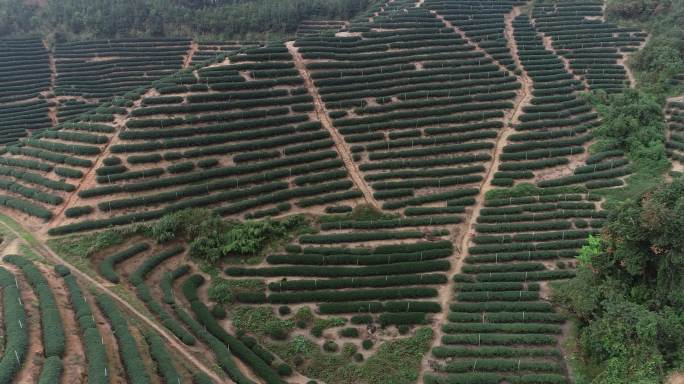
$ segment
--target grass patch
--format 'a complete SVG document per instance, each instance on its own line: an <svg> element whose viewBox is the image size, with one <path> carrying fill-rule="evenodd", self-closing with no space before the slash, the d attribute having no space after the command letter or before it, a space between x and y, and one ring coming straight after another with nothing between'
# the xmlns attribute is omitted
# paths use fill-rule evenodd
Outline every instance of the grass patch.
<svg viewBox="0 0 684 384"><path fill-rule="evenodd" d="M212 277L210 285L208 289L208 298L212 301L222 304L230 304L235 302L238 294L243 293L250 293L265 292L265 284L263 280L257 279L230 280L219 277Z"/></svg>
<svg viewBox="0 0 684 384"><path fill-rule="evenodd" d="M385 343L381 345L377 353L369 358L366 363L362 365L360 370L362 381L374 384L404 384L415 383L418 379L422 358L425 353L429 351L435 333L432 329L424 327L417 330L415 336L405 339Z"/></svg>
<svg viewBox="0 0 684 384"><path fill-rule="evenodd" d="M45 260L42 256L37 254L32 248L25 244L20 244L19 247L20 253L27 258L32 261L44 262Z"/></svg>
<svg viewBox="0 0 684 384"><path fill-rule="evenodd" d="M626 183L625 187L621 188L613 188L598 190L594 190L591 192L603 196L606 200L603 208L610 209L613 207L619 202L632 198L633 199L638 198L648 191L651 190L659 185L663 185L665 182L664 175L657 173L650 173L643 171L638 171L625 179Z"/></svg>
<svg viewBox="0 0 684 384"><path fill-rule="evenodd" d="M271 307L266 307L236 306L231 308L230 315L234 326L239 331L252 333L262 339L267 336L277 339L284 339L294 327L294 322L290 320L284 320L279 318Z"/></svg>
<svg viewBox="0 0 684 384"><path fill-rule="evenodd" d="M429 328L419 328L414 336L382 344L376 354L370 357L363 363L354 363L349 355L342 352L336 353L324 352L319 345L310 339L300 335L296 336L291 341L269 344L269 349L278 355L289 364L294 365L297 359L303 362L297 367L298 371L307 376L331 384L353 383L366 384L406 384L415 383L418 378L423 355L429 351L435 332Z"/></svg>
<svg viewBox="0 0 684 384"><path fill-rule="evenodd" d="M15 220L8 216L0 214L0 221L16 232L26 241L32 246L36 246L40 244L36 238L29 232L27 231L18 223Z"/></svg>

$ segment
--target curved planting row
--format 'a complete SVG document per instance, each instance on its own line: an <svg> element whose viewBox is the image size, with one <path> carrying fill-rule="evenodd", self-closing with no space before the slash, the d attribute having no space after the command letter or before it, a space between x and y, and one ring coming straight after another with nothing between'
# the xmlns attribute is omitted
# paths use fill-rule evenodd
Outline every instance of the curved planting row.
<svg viewBox="0 0 684 384"><path fill-rule="evenodd" d="M189 41L185 39L125 39L123 40L110 40L62 43L58 43L55 48L56 67L58 73L55 94L59 96L70 95L101 99L109 99L114 96L123 94L139 86L146 86L154 81L172 74L181 69L183 58L189 47Z"/></svg>
<svg viewBox="0 0 684 384"><path fill-rule="evenodd" d="M49 103L42 94L50 89L50 72L48 53L41 40L37 39L1 39L0 44L0 145L15 142L20 138L26 136L28 131L37 130L50 127L52 123L48 115Z"/></svg>
<svg viewBox="0 0 684 384"><path fill-rule="evenodd" d="M491 183L497 186L511 186L518 180L538 180L538 186L549 187L582 184L589 188L598 188L622 185L621 177L630 173L630 168L621 153L604 153L591 156L585 165L575 168L572 175L558 177L554 173L559 167L568 165L579 155L585 153L589 142L592 138L591 129L599 123L598 117L589 104L580 98L576 91L581 88L581 83L565 70L563 62L551 51L545 47L542 37L531 24L527 16L523 15L513 20L514 36L522 65L532 82L532 98L529 104L523 107L519 121L514 127L517 132L510 135L501 155L501 163Z"/></svg>
<svg viewBox="0 0 684 384"><path fill-rule="evenodd" d="M43 354L46 359L41 372L41 383L57 382L60 380L62 372L62 358L65 352L65 332L62 320L57 303L51 288L47 280L39 269L29 260L21 256L15 255L9 255L2 258L6 262L15 265L21 269L27 280L32 287L37 297L40 311L40 318L43 350Z"/></svg>
<svg viewBox="0 0 684 384"><path fill-rule="evenodd" d="M513 107L513 100L520 85L512 73L501 71L499 66L469 44L457 33L423 7L414 8L415 2L389 2L370 22L355 22L348 28L353 35L336 36L328 35L304 37L297 40L296 44L315 83L335 128L342 134L366 180L372 188L376 199L383 201L383 208L393 210L426 205L442 207L444 213L469 205L471 201L465 192L482 181L486 162L490 160L494 141L503 125L504 112Z"/></svg>
<svg viewBox="0 0 684 384"><path fill-rule="evenodd" d="M114 334L117 340L119 354L124 366L128 382L135 384L147 384L151 382L150 376L145 367L143 359L138 345L130 330L128 322L117 306L113 299L106 295L101 294L96 297L98 306L111 325Z"/></svg>
<svg viewBox="0 0 684 384"><path fill-rule="evenodd" d="M669 156L680 165L680 169L684 164L684 101L669 101L666 106L666 112L668 131L666 145L666 149Z"/></svg>
<svg viewBox="0 0 684 384"><path fill-rule="evenodd" d="M274 368L270 366L271 361L266 361L258 354L239 339L229 334L217 321L211 312L197 295L197 290L204 282L204 278L200 275L193 275L184 282L182 289L183 293L198 321L215 339L219 340L224 346L228 347L232 354L239 358L267 383L272 384L284 384L287 382L280 377ZM235 380L239 382L250 382L249 380L243 379L239 380Z"/></svg>
<svg viewBox="0 0 684 384"><path fill-rule="evenodd" d="M176 315L193 333L200 340L205 343L214 355L216 364L235 382L241 384L254 384L251 380L244 376L233 359L231 351L228 346L210 332L209 332L205 326L196 320L177 302L173 293L173 286L176 281L189 273L191 269L188 265L182 265L174 270L165 274L160 284L163 295L163 301L172 307Z"/></svg>
<svg viewBox="0 0 684 384"><path fill-rule="evenodd" d="M101 335L95 321L92 309L77 281L74 275L72 275L69 269L63 266L56 266L55 271L63 278L69 294L69 299L77 321L82 341L85 349L85 353L88 366L87 370L88 384L106 384L110 382L110 375L108 371L108 361L106 349Z"/></svg>
<svg viewBox="0 0 684 384"><path fill-rule="evenodd" d="M28 345L29 341L27 317L21 298L20 291L17 285L15 276L5 269L0 267L0 285L2 297L2 319L4 343L0 360L0 383L5 384L11 384L15 376L20 370L28 352Z"/></svg>
<svg viewBox="0 0 684 384"><path fill-rule="evenodd" d="M214 59L223 55L231 55L243 48L253 48L262 45L261 43L248 41L202 41L197 43L197 49L192 56L191 64L201 63L201 62Z"/></svg>
<svg viewBox="0 0 684 384"><path fill-rule="evenodd" d="M498 62L513 71L517 68L507 43L505 33L505 17L512 11L513 7L526 4L526 0L481 1L477 0L426 0L423 6L436 12L465 33L467 37L485 51Z"/></svg>
<svg viewBox="0 0 684 384"><path fill-rule="evenodd" d="M610 92L621 92L629 84L622 61L627 53L636 51L646 38L646 34L634 28L621 28L612 23L603 21L603 0L555 0L535 3L532 14L538 29L551 39L556 52L568 59L573 72L585 80L591 90L601 89Z"/></svg>
<svg viewBox="0 0 684 384"><path fill-rule="evenodd" d="M264 267L228 267L225 272L232 277L256 276L267 278L269 292L265 294L246 293L237 295L236 300L245 303L294 304L303 303L316 303L320 313L349 315L359 313L374 314L363 321L368 325L375 323L385 326L393 324L424 324L428 322L430 313L440 311L440 306L435 300L438 293L436 288L448 281L444 272L450 269L448 258L454 253L451 241L426 241L358 248L349 248L338 245L340 235L318 235L335 239L332 246L287 246L287 253L269 255L266 260L269 265ZM352 232L349 236L358 235Z"/></svg>
<svg viewBox="0 0 684 384"><path fill-rule="evenodd" d="M84 116L82 121L63 124L6 147L6 151L0 158L0 193L5 193L14 200L3 204L32 216L47 220L51 219L58 206L62 205L75 190L82 179L94 164L114 132L114 127L98 120L104 116L106 121L114 120L113 113L122 113L126 110L117 106L102 111L104 114ZM13 202L21 200L21 204Z"/></svg>
<svg viewBox="0 0 684 384"><path fill-rule="evenodd" d="M164 307L153 295L149 287L145 282L146 276L150 273L162 263L170 258L178 255L184 251L184 247L177 246L162 251L145 259L130 277L130 281L135 288L138 296L159 319L163 325L167 328L186 345L195 345L195 339Z"/></svg>
<svg viewBox="0 0 684 384"><path fill-rule="evenodd" d="M596 235L604 222L605 214L596 207L600 197L589 194L584 187L537 188L530 187L507 190L494 190L488 194L474 228L476 232L470 243L467 256L459 274L454 276L454 302L450 305L440 344L432 350L433 357L440 360L432 366L434 372L426 376L425 383L525 383L529 382L551 384L568 382L559 343L564 318L556 312L544 293L549 280L573 278L575 258L589 235Z"/></svg>
<svg viewBox="0 0 684 384"><path fill-rule="evenodd" d="M54 230L54 234L160 218L163 214L187 208L211 206L221 215L242 215L252 218L277 215L290 211L294 205L308 207L358 199L361 193L353 188L328 132L312 116L312 100L284 45L274 45L260 48L245 49L230 57L231 63L199 69L194 75L191 71L157 84L156 90L161 95L142 98L142 106L132 109L126 130L119 132L119 143L110 146L110 154L96 171L97 184L78 193L81 203L88 204L91 198L99 201L96 207L106 218L101 220L76 222L72 225Z"/></svg>
<svg viewBox="0 0 684 384"><path fill-rule="evenodd" d="M332 34L344 28L346 24L346 21L336 20L303 20L298 26L296 33L296 37L298 38L310 36L314 36L324 34Z"/></svg>

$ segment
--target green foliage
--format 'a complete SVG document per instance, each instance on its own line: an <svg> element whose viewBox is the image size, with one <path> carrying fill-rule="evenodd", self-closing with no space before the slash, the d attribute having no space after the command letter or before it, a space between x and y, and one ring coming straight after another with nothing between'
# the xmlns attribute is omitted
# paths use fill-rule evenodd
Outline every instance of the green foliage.
<svg viewBox="0 0 684 384"><path fill-rule="evenodd" d="M5 269L0 267L0 286L2 289L2 303L4 334L4 352L15 351L16 355L13 353L4 353L0 360L0 383L12 383L15 375L20 371L27 354L29 341L28 328L21 324L27 324L27 319L25 310L21 302L21 298L19 290L16 285L15 276Z"/></svg>
<svg viewBox="0 0 684 384"><path fill-rule="evenodd" d="M682 310L684 303L684 241L681 235L681 228L684 223L684 180L678 178L671 184L661 186L646 193L636 200L629 199L613 208L600 240L595 239L581 251L580 267L576 278L554 287L554 300L571 313L578 323L578 358L594 370L593 382L603 384L630 382L651 383L660 382L668 370L679 368L684 348L684 316Z"/></svg>
<svg viewBox="0 0 684 384"><path fill-rule="evenodd" d="M416 382L423 354L429 350L434 336L434 331L429 328L421 328L416 331L415 336L405 339L385 343L381 345L377 353L369 358L360 370L360 375L363 380L368 383L379 384L406 384Z"/></svg>
<svg viewBox="0 0 684 384"><path fill-rule="evenodd" d="M577 257L580 262L580 265L585 266L589 265L592 259L595 259L600 254L602 246L601 239L600 237L595 237L590 234L587 240L587 244L581 248L579 256Z"/></svg>
<svg viewBox="0 0 684 384"><path fill-rule="evenodd" d="M290 0L274 3L267 0L236 1L166 0L157 1L147 0L133 0L115 5L103 0L88 1L78 0L51 0L40 6L30 3L0 2L0 11L3 36L13 35L24 36L41 29L56 39L93 37L104 38L171 35L234 38L245 36L291 33L295 31L302 20L313 18L334 19L338 18L347 19L368 5L369 0L318 0L314 1ZM199 25L191 20L204 20Z"/></svg>
<svg viewBox="0 0 684 384"><path fill-rule="evenodd" d="M346 324L346 320L344 318L336 317L331 317L329 318L316 318L313 322L313 326L311 330L311 334L317 337L321 337L324 330L329 328L342 326Z"/></svg>
<svg viewBox="0 0 684 384"><path fill-rule="evenodd" d="M3 261L17 266L21 269L37 296L40 310L40 319L42 332L42 340L44 351L44 356L48 358L53 356L62 357L65 351L65 332L57 303L51 288L47 280L39 269L29 260L22 256L14 255L8 255L3 258Z"/></svg>
<svg viewBox="0 0 684 384"><path fill-rule="evenodd" d="M661 106L654 96L635 90L629 90L623 93L608 96L601 92L595 92L588 97L600 113L603 122L594 132L596 137L599 141L594 148L599 151L617 149L624 150L639 170L646 170L651 173L664 171L668 167L668 163L663 142L665 125Z"/></svg>
<svg viewBox="0 0 684 384"><path fill-rule="evenodd" d="M131 333L125 316L119 309L113 299L106 295L101 294L96 297L98 305L111 324L113 333L117 339L119 349L119 353L122 359L128 381L135 384L146 384L150 383L150 378L146 370L143 359L135 339Z"/></svg>
<svg viewBox="0 0 684 384"><path fill-rule="evenodd" d="M643 29L650 33L651 37L643 49L635 53L629 63L635 71L639 87L645 89L654 94L661 96L681 93L682 87L672 80L673 76L684 72L684 35L680 27L684 19L684 5L681 0L609 0L606 5L606 15L612 20Z"/></svg>
<svg viewBox="0 0 684 384"><path fill-rule="evenodd" d="M45 360L41 372L38 382L38 384L48 384L55 383L59 382L62 375L63 369L63 364L61 359L57 356L51 356Z"/></svg>
<svg viewBox="0 0 684 384"><path fill-rule="evenodd" d="M245 293L260 293L264 291L264 281L257 279L245 279L237 280L233 279L229 280L218 277L212 279L208 291L208 295L209 299L217 303L226 304L234 302L239 295Z"/></svg>
<svg viewBox="0 0 684 384"><path fill-rule="evenodd" d="M230 309L230 316L235 328L240 331L250 332L260 337L266 336L270 336L277 339L284 335L286 336L294 327L294 322L291 320L285 320L281 319L277 316L272 308L267 307L236 306Z"/></svg>
<svg viewBox="0 0 684 384"><path fill-rule="evenodd" d="M307 224L307 219L302 216L291 216L278 221L269 219L257 221L235 222L226 222L210 210L202 209L186 209L164 216L150 227L152 235L158 242L166 242L177 238L184 239L189 242L190 255L202 261L212 264L228 256L248 256L257 255L272 242L287 238L292 232L296 231Z"/></svg>

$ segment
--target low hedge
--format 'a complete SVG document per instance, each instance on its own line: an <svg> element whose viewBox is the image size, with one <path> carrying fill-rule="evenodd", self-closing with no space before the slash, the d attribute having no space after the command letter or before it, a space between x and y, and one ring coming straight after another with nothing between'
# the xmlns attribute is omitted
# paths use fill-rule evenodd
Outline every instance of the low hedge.
<svg viewBox="0 0 684 384"><path fill-rule="evenodd" d="M492 312L553 312L553 308L550 303L533 301L535 302L499 302L489 301L491 302L471 303L455 303L450 305L450 310L454 312L467 312L471 313Z"/></svg>
<svg viewBox="0 0 684 384"><path fill-rule="evenodd" d="M452 224L457 224L461 222L462 218L458 216L436 216L432 217L408 218L399 219L369 220L349 220L332 222L328 222L321 224L321 229L324 230L361 229L375 229L394 228Z"/></svg>
<svg viewBox="0 0 684 384"><path fill-rule="evenodd" d="M107 355L103 340L97 327L90 306L85 297L74 276L69 274L63 276L66 285L69 292L69 298L77 321L82 334L85 351L86 359L88 363L88 384L108 384L109 382Z"/></svg>
<svg viewBox="0 0 684 384"><path fill-rule="evenodd" d="M481 334L489 333L490 334L496 333L509 334L560 334L561 330L560 326L555 324L514 323L447 323L442 326L442 330L446 333L451 334L472 333Z"/></svg>
<svg viewBox="0 0 684 384"><path fill-rule="evenodd" d="M63 177L79 179L83 177L83 173L82 171L70 168L60 167L54 167L54 172L58 175Z"/></svg>
<svg viewBox="0 0 684 384"><path fill-rule="evenodd" d="M135 286L143 284L147 275L160 264L166 260L181 253L185 250L183 246L178 245L165 249L158 253L145 259L129 277L130 282Z"/></svg>
<svg viewBox="0 0 684 384"><path fill-rule="evenodd" d="M354 288L371 287L376 288L409 285L419 285L442 284L446 282L446 276L442 274L422 274L420 275L411 275L389 276L373 278L349 278L318 280L288 280L269 283L269 289L276 292L285 291L315 290L322 289L333 289Z"/></svg>
<svg viewBox="0 0 684 384"><path fill-rule="evenodd" d="M448 345L456 344L481 346L482 345L499 345L503 346L520 344L529 345L556 345L558 341L556 335L522 334L471 334L451 335L450 334L442 336L442 343Z"/></svg>
<svg viewBox="0 0 684 384"><path fill-rule="evenodd" d="M545 348L527 347L523 348L515 347L502 347L480 346L477 348L472 348L468 346L441 346L437 346L432 349L432 356L443 359L450 358L506 358L543 357L560 358L560 351L555 348Z"/></svg>
<svg viewBox="0 0 684 384"><path fill-rule="evenodd" d="M527 272L518 272L496 273L482 274L476 275L477 280L483 282L490 281L488 282L503 281L537 281L559 279L568 279L575 276L575 270L551 270L549 271Z"/></svg>
<svg viewBox="0 0 684 384"><path fill-rule="evenodd" d="M439 303L426 301L390 301L388 302L352 302L330 303L322 303L318 305L320 314L362 313L371 313L390 312L394 313L401 312L424 312L439 313L442 309Z"/></svg>
<svg viewBox="0 0 684 384"><path fill-rule="evenodd" d="M378 232L364 232L337 234L319 235L302 235L299 239L300 243L307 244L329 244L355 242L375 241L384 240L413 239L423 237L423 233L418 231Z"/></svg>
<svg viewBox="0 0 684 384"><path fill-rule="evenodd" d="M69 218L74 218L90 214L95 210L92 206L75 206L77 207L72 207L65 210L65 216Z"/></svg>
<svg viewBox="0 0 684 384"><path fill-rule="evenodd" d="M422 312L402 312L398 313L381 313L378 318L378 320L381 326L384 327L391 325L405 325L426 324L427 322L426 313Z"/></svg>
<svg viewBox="0 0 684 384"><path fill-rule="evenodd" d="M215 320L210 311L197 295L197 290L204 282L204 278L200 275L193 275L184 282L182 290L192 309L199 321L212 335L220 340L229 347L231 352L252 368L254 372L268 383L283 384L287 383L268 365L251 350L238 339L228 334L222 326Z"/></svg>
<svg viewBox="0 0 684 384"><path fill-rule="evenodd" d="M457 295L457 300L465 302L503 301L531 301L539 299L539 294L536 292L519 291L493 292L486 292L462 292Z"/></svg>
<svg viewBox="0 0 684 384"><path fill-rule="evenodd" d="M271 255L267 257L267 261L271 264L321 265L376 265L389 264L401 262L413 262L430 260L448 257L454 252L450 249L429 249L431 250L403 253L390 253L362 255L360 254L315 254L307 252L303 255L293 255L289 254L281 255Z"/></svg>
<svg viewBox="0 0 684 384"><path fill-rule="evenodd" d="M437 370L452 373L459 373L475 371L478 372L557 372L561 373L562 369L559 363L546 361L520 360L484 359L469 360L447 363L438 367Z"/></svg>
<svg viewBox="0 0 684 384"><path fill-rule="evenodd" d="M446 260L432 260L421 262L409 262L386 265L370 266L354 268L355 267L345 267L297 266L275 267L251 268L229 267L224 272L230 276L261 276L265 277L288 276L329 277L344 277L380 276L397 274L422 273L438 271L447 271L450 267L450 262Z"/></svg>
<svg viewBox="0 0 684 384"><path fill-rule="evenodd" d="M150 331L144 332L144 336L149 346L149 352L156 364L156 370L160 377L162 377L165 383L181 383L181 378L174 365L171 356L168 351L164 340L154 332Z"/></svg>
<svg viewBox="0 0 684 384"><path fill-rule="evenodd" d="M377 289L357 290L346 290L342 291L334 290L327 290L295 292L279 292L271 293L268 297L268 302L274 304L284 304L308 302L337 302L367 300L391 300L433 297L437 296L437 290L433 288L421 287L411 287L409 288Z"/></svg>
<svg viewBox="0 0 684 384"><path fill-rule="evenodd" d="M135 384L149 384L151 381L146 369L143 358L137 346L136 340L131 333L125 316L121 312L113 300L108 295L102 294L98 294L96 298L97 303L103 314L109 321L112 328L112 332L115 336L117 340L119 354L122 360L128 382Z"/></svg>
<svg viewBox="0 0 684 384"><path fill-rule="evenodd" d="M21 296L14 275L0 266L0 285L2 288L2 303L4 334L4 343L3 354L0 358L0 383L5 384L11 384L15 375L20 371L27 354L29 341L27 316L21 300Z"/></svg>
<svg viewBox="0 0 684 384"><path fill-rule="evenodd" d="M460 323L479 323L483 322L490 323L524 323L528 322L533 323L561 323L565 321L565 319L561 314L546 312L513 312L481 313L450 312L447 319L451 322Z"/></svg>
<svg viewBox="0 0 684 384"><path fill-rule="evenodd" d="M39 269L29 260L21 256L15 255L9 255L2 258L5 262L13 264L20 268L37 296L40 312L43 349L43 353L46 358L54 356L61 358L64 354L65 350L66 340L64 328L57 303L51 288L47 280Z"/></svg>
<svg viewBox="0 0 684 384"><path fill-rule="evenodd" d="M63 371L63 363L59 356L51 356L46 359L43 364L38 381L38 384L52 384L60 382Z"/></svg>
<svg viewBox="0 0 684 384"><path fill-rule="evenodd" d="M100 273L104 278L113 283L118 283L120 280L114 269L115 265L146 251L151 247L146 243L138 243L115 254L108 256L100 263L99 268Z"/></svg>
<svg viewBox="0 0 684 384"><path fill-rule="evenodd" d="M162 301L167 304L171 304L175 303L175 298L173 288L173 282L179 278L189 273L191 269L189 265L182 265L172 271L166 272L163 276L159 284L162 292Z"/></svg>

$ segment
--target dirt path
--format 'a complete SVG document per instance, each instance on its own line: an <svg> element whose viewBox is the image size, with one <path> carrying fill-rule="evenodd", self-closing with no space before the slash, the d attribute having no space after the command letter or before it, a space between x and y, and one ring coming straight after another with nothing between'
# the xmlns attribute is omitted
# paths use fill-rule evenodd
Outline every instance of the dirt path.
<svg viewBox="0 0 684 384"><path fill-rule="evenodd" d="M557 52L553 45L553 41L551 37L542 32L537 30L536 32L541 36L545 48L550 51L563 63L565 71L573 76L577 80L581 82L584 90L588 90L589 86L585 77L583 76L576 75L572 69L570 61L565 57L557 53Z"/></svg>
<svg viewBox="0 0 684 384"><path fill-rule="evenodd" d="M514 110L508 112L505 118L504 127L500 130L496 139L494 151L485 175L479 187L479 192L475 199L476 201L471 211L466 216L460 237L455 240L455 247L458 254L447 273L449 282L451 282L454 275L460 273L463 264L469 253L470 240L474 235L473 229L484 203L486 193L493 188L492 180L500 164L500 158L509 136L515 132L513 125L518 122L524 106L528 104L532 95L532 81L524 70L519 78L523 85L516 97ZM437 325L434 329L435 333L432 348L440 344L444 334L441 327L446 321L450 303L453 302L454 293L452 284L448 283L439 288L438 299L443 310L434 317ZM506 18L505 33L509 48L518 67L522 68L518 54L518 47L513 35L512 21L516 15L520 13L520 8L516 6ZM420 376L418 382L423 382L423 374L430 369L431 361L428 354L423 359Z"/></svg>
<svg viewBox="0 0 684 384"><path fill-rule="evenodd" d="M194 55L198 50L199 47L197 42L194 40L192 40L187 54L185 55L183 64L182 68L185 69L189 67L193 61Z"/></svg>
<svg viewBox="0 0 684 384"><path fill-rule="evenodd" d="M77 185L75 190L69 194L65 201L61 206L58 212L55 213L51 221L49 222L49 227L58 226L62 224L66 219L64 211L69 208L76 205L80 198L78 195L79 192L96 184L97 170L102 164L105 158L110 155L109 148L114 145L120 143L119 133L125 129L127 121L130 117L130 112L141 105L144 97L154 95L155 89L150 89L135 101L132 106L126 108L127 112L125 115L115 115L115 119L113 124L115 129L110 138L93 162L93 165L87 172ZM47 233L48 226L45 226L45 233Z"/></svg>
<svg viewBox="0 0 684 384"><path fill-rule="evenodd" d="M294 62L310 93L314 97L315 110L319 120L328 131L333 139L337 150L341 157L353 182L359 190L363 193L366 203L380 210L380 205L374 198L369 186L365 182L357 164L353 161L350 148L339 133L333 126L321 97L304 63L304 59L294 45L295 41L288 41L286 44L288 50L293 57Z"/></svg>
<svg viewBox="0 0 684 384"><path fill-rule="evenodd" d="M623 53L621 58L617 60L617 64L622 66L625 70L629 83L629 88L634 88L637 83L633 72L628 62L632 55L642 50L648 43L650 41L651 35L648 35L644 41L640 44L636 51L628 53Z"/></svg>
<svg viewBox="0 0 684 384"><path fill-rule="evenodd" d="M499 66L500 70L506 72L510 71L503 65L471 39L458 27L437 12L433 10L429 10L431 14L439 20L448 28L459 34L462 39L469 45L473 46L476 51L480 52L493 63Z"/></svg>
<svg viewBox="0 0 684 384"><path fill-rule="evenodd" d="M54 52L50 48L46 40L41 41L47 52L48 56L48 60L50 71L50 85L48 90L44 93L54 95L54 92L56 84L56 80L57 72L56 63L54 57ZM52 123L53 127L58 124L57 111L57 104L48 107L48 116Z"/></svg>
<svg viewBox="0 0 684 384"><path fill-rule="evenodd" d="M158 333L166 340L168 348L172 348L198 369L208 375L217 383L226 382L232 382L227 379L222 379L213 371L193 356L185 346L164 328L158 325L136 309L127 301L96 280L72 265L58 255L48 246L42 242L38 241L34 245L28 242L33 250L42 255L49 261L56 264L62 264L70 268L73 274L80 280L86 282L109 296L128 311L140 320L144 324ZM19 238L23 238L22 234L3 222L1 224L9 231Z"/></svg>
<svg viewBox="0 0 684 384"><path fill-rule="evenodd" d="M60 316L62 320L65 333L65 353L62 359L64 367L61 383L68 384L81 382L86 373L86 359L80 333L73 331L78 329L77 321L69 299L67 290L62 279L57 276L53 269L36 263L45 278L48 282L57 303Z"/></svg>

